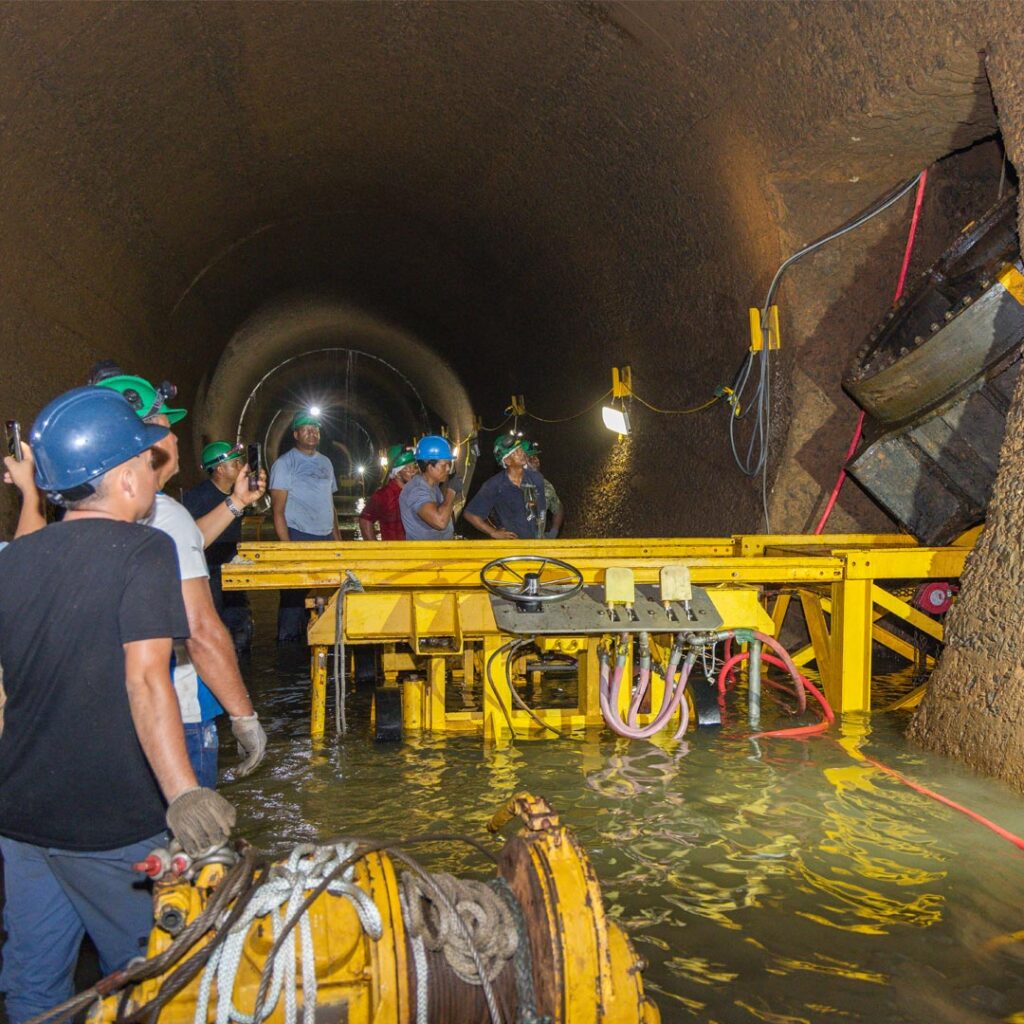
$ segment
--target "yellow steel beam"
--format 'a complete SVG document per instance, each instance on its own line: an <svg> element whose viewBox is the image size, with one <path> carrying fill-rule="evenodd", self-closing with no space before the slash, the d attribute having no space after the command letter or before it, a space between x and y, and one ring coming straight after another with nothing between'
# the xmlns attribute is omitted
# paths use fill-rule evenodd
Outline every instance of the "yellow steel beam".
<svg viewBox="0 0 1024 1024"><path fill-rule="evenodd" d="M845 711L870 711L870 689L872 670L872 585L869 579L846 579L833 585L830 660L833 669L830 680L823 680L828 698L833 707Z"/></svg>
<svg viewBox="0 0 1024 1024"><path fill-rule="evenodd" d="M891 549L868 551L835 548L833 555L846 560L846 578L867 580L886 579L958 578L962 573L965 561L970 552L968 548L954 547L939 548L910 547L900 550Z"/></svg>
<svg viewBox="0 0 1024 1024"><path fill-rule="evenodd" d="M735 554L739 556L762 556L770 547L790 551L801 549L818 549L828 552L835 550L918 547L918 542L909 534L799 534L777 535L770 534L734 535Z"/></svg>
<svg viewBox="0 0 1024 1024"><path fill-rule="evenodd" d="M820 596L815 591L801 590L799 596L811 642L818 671L826 691L835 693L839 681L835 678L832 651L832 645L828 625L825 620Z"/></svg>
<svg viewBox="0 0 1024 1024"><path fill-rule="evenodd" d="M940 641L944 640L944 630L942 624L894 595L877 586L872 586L872 600L879 606L903 619L916 628Z"/></svg>
<svg viewBox="0 0 1024 1024"><path fill-rule="evenodd" d="M661 567L667 563L684 561L689 566L693 583L704 586L721 583L826 583L843 578L843 561L833 557L733 557L681 559L675 555L664 558L626 558L610 556L575 558L572 563L579 569L588 585L602 584L605 569L627 563L634 568L637 584L657 584ZM348 565L364 587L410 590L424 588L479 588L479 572L485 560L459 561L449 558L434 561L387 565L369 562ZM228 562L222 569L222 584L228 590L335 588L339 585L339 567L310 565L300 561L253 564Z"/></svg>

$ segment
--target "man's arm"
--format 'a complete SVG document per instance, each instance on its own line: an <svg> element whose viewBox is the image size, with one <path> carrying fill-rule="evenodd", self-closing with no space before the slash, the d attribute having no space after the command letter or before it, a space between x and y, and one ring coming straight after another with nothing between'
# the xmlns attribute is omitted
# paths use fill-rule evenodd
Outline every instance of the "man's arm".
<svg viewBox="0 0 1024 1024"><path fill-rule="evenodd" d="M516 539L517 535L511 531L496 528L489 523L485 518L479 515L464 511L463 518L479 531L492 539Z"/></svg>
<svg viewBox="0 0 1024 1024"><path fill-rule="evenodd" d="M275 532L279 541L289 541L288 528L285 519L285 510L288 494L287 490L272 488L270 492L271 496L272 514Z"/></svg>
<svg viewBox="0 0 1024 1024"><path fill-rule="evenodd" d="M338 521L337 513L332 501L332 535L335 541L341 542L342 538Z"/></svg>
<svg viewBox="0 0 1024 1024"><path fill-rule="evenodd" d="M426 502L415 510L418 516L428 525L437 530L442 530L448 525L452 518L452 511L456 495L455 491L447 488L443 500L440 504L433 502Z"/></svg>
<svg viewBox="0 0 1024 1024"><path fill-rule="evenodd" d="M366 541L374 541L376 538L373 521L360 516L358 520L358 524L361 536Z"/></svg>
<svg viewBox="0 0 1024 1024"><path fill-rule="evenodd" d="M185 642L191 660L198 674L231 717L251 717L255 712L240 673L232 641L214 606L207 576L182 580L181 588L191 636Z"/></svg>
<svg viewBox="0 0 1024 1024"><path fill-rule="evenodd" d="M30 447L26 442L22 441L21 446L23 458L20 462L10 455L4 458L4 482L14 484L21 493L22 501L19 517L14 537L18 538L36 531L46 526L45 508L45 498L36 486L34 477L35 467Z"/></svg>
<svg viewBox="0 0 1024 1024"><path fill-rule="evenodd" d="M235 521L235 516L223 501L205 515L195 520L203 535L204 547L208 547L221 536L226 529ZM241 470L229 496L237 508L242 508L262 498L266 490L266 474L264 470L260 471L258 488L250 491L248 486L249 470L247 464Z"/></svg>
<svg viewBox="0 0 1024 1024"><path fill-rule="evenodd" d="M126 682L133 724L141 746L165 798L169 804L184 792L197 787L197 781L188 757L177 698L171 682L169 669L172 643L169 637L124 643Z"/></svg>

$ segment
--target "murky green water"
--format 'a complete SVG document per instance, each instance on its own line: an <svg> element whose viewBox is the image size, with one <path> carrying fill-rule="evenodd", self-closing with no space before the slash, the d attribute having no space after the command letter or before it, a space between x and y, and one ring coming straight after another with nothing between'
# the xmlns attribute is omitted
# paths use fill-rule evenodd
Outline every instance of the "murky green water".
<svg viewBox="0 0 1024 1024"><path fill-rule="evenodd" d="M783 1022L846 1020L937 1022L1024 1021L1024 938L1011 938L1024 924L1024 854L988 831L855 759L838 740L985 814L1013 832L1024 835L1024 800L1005 788L904 744L905 715L848 716L827 738L750 742L741 726L690 733L684 743L628 743L604 734L564 741L521 741L506 749L488 751L476 738L420 739L379 747L368 737L366 694L355 695L350 736L314 749L308 737L308 682L305 650L261 646L247 672L273 741L267 761L253 777L224 788L241 810L240 832L267 850L344 833L387 837L440 829L484 836L484 824L495 808L520 788L544 794L579 835L599 872L608 908L624 925L650 966L644 978L666 1021ZM426 858L434 866L471 873L477 864L463 849ZM230 763L230 738L222 762Z"/></svg>

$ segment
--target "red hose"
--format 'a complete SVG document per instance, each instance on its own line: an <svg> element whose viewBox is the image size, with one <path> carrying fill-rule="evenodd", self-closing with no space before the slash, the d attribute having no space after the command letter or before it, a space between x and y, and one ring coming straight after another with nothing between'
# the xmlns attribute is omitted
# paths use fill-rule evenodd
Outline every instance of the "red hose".
<svg viewBox="0 0 1024 1024"><path fill-rule="evenodd" d="M825 697L811 681L797 673L802 684L818 702L822 709L824 719L813 725L754 734L751 738L799 738L824 732L834 720L834 713ZM739 662L749 659L749 652L739 652L725 661L720 669L717 682L720 703L724 703L727 679L728 675ZM788 668L785 662L781 659L769 654L762 654L762 661L779 668ZM764 681L770 686L790 692L787 688L766 678Z"/></svg>
<svg viewBox="0 0 1024 1024"><path fill-rule="evenodd" d="M928 171L924 169L920 176L904 255L893 301L894 306L899 301L903 293L919 222ZM813 531L814 535L821 535L832 512L847 475L846 466L854 455L861 436L866 413L861 409L858 416L854 432L836 482L819 522Z"/></svg>

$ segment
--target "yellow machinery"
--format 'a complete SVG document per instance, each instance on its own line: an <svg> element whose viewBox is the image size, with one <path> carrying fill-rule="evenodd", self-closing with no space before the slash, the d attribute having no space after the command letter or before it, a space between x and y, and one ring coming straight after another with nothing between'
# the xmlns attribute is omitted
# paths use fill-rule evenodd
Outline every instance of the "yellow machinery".
<svg viewBox="0 0 1024 1024"><path fill-rule="evenodd" d="M107 997L90 1012L89 1024L109 1024L126 1018L176 1024L247 1019L260 1006L259 1018L275 1024L322 1021L368 1024L473 1021L549 1020L553 1024L658 1024L658 1009L643 995L642 964L621 929L606 918L598 881L582 847L543 799L520 793L494 817L488 829L495 832L515 816L524 824L497 857L497 877L489 883L428 874L407 855L408 841L386 844L361 841L327 847L299 847L288 860L255 877L252 851L231 867L215 854L212 863L191 863L159 851L153 858L155 921L145 961L131 965L102 989Z"/></svg>
<svg viewBox="0 0 1024 1024"><path fill-rule="evenodd" d="M310 588L321 593L308 636L311 649L311 730L314 736L324 733L329 656L336 643L383 645L385 678L393 683L401 672L409 675L402 687L402 720L406 731L475 732L494 742L508 737L511 729L529 736L600 724L597 661L606 635L614 635L634 609L631 600L647 587L649 600L658 602L660 588L688 585L708 598L723 628L755 628L766 634L777 634L789 609L799 603L811 641L793 657L799 666L814 664L830 703L838 711L869 710L872 642L879 642L911 660L917 655L912 644L877 622L882 615L892 615L939 641L942 624L906 601L906 586L922 581L958 579L977 530L948 548L923 548L909 535L739 535L721 538L350 543L246 543L222 572L225 589ZM487 669L514 634L500 597L488 592L480 573L492 562L522 556L558 561L577 571L585 590L601 590L610 615L604 630L577 629L566 619L563 632L536 637L540 651L575 659L579 682L576 708L534 708L532 715L514 706L509 686L490 686ZM453 672L481 694L480 709L449 709L446 685ZM655 647L672 631L651 629ZM547 580L558 579L556 567L547 572Z"/></svg>

